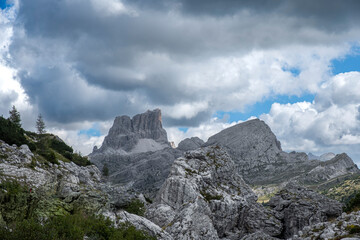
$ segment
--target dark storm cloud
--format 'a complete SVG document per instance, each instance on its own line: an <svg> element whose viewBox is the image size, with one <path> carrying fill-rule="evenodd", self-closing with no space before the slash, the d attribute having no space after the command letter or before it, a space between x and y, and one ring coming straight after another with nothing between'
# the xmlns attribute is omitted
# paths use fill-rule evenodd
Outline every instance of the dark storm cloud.
<svg viewBox="0 0 360 240"><path fill-rule="evenodd" d="M18 94L14 91L8 92L4 92L0 90L0 112L3 113L7 113L11 108L11 103L15 101L18 97Z"/></svg>
<svg viewBox="0 0 360 240"><path fill-rule="evenodd" d="M165 127L175 126L188 127L196 127L200 125L203 121L204 122L212 117L212 112L208 111L201 111L203 112L199 112L195 117L189 119L185 118L176 119L176 118L167 117L163 117L163 122Z"/></svg>
<svg viewBox="0 0 360 240"><path fill-rule="evenodd" d="M274 13L285 16L295 16L305 20L303 24L315 25L318 27L330 30L340 30L341 26L347 28L351 24L357 24L357 22L360 18L360 2L356 0L335 1L323 0L319 0L315 1L311 0L292 0L294 1L282 0L277 1L269 0L259 0L255 1L251 0L245 0L241 1L233 0L226 0L222 1L212 0L209 1L205 0L191 1L193 0L182 0L181 3L184 11L193 14L208 14L220 16L231 14L235 14L242 10L248 10L254 14L268 14Z"/></svg>
<svg viewBox="0 0 360 240"><path fill-rule="evenodd" d="M50 119L61 122L68 122L86 120L101 120L112 118L114 114L132 114L157 105L172 106L179 102L187 102L202 101L205 93L195 94L192 88L182 82L188 77L190 66L211 58L241 54L252 49L272 48L285 45L300 44L338 43L343 39L341 35L326 33L340 28L343 32L358 19L359 1L342 1L338 3L334 1L317 1L312 5L307 1L192 1L188 0L178 1L142 0L128 1L124 3L128 9L118 14L108 13L97 5L100 1L73 0L75 1L23 0L20 4L13 40L10 50L13 66L20 71L19 79L32 102L39 105L40 110ZM169 123L176 125L196 125L213 110L209 109L208 113L201 112L191 119L169 119ZM82 79L83 84L78 84L78 79Z"/></svg>

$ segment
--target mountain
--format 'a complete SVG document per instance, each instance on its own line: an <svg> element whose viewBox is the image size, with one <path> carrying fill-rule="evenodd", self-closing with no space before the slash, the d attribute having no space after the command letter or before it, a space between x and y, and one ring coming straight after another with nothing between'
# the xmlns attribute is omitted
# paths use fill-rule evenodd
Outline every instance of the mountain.
<svg viewBox="0 0 360 240"><path fill-rule="evenodd" d="M172 148L167 138L167 132L162 128L161 111L158 109L136 115L132 118L125 116L116 117L113 124L104 140L102 145L99 149L95 148L88 158L100 169L108 169L108 179L111 183L124 185L129 191L133 191L145 194L148 198L153 198L169 174L170 168L174 160L182 155L182 151Z"/></svg>
<svg viewBox="0 0 360 240"><path fill-rule="evenodd" d="M192 138L187 138L181 141L178 145L177 149L182 150L180 151L185 151L194 150L201 147L204 143L204 141L197 137L190 137Z"/></svg>
<svg viewBox="0 0 360 240"><path fill-rule="evenodd" d="M331 160L326 161L314 160L309 160L308 154L299 152L291 152L289 153L282 151L280 143L269 127L262 121L258 119L254 119L249 121L235 125L220 132L210 137L204 146L218 145L224 148L233 159L245 181L253 185L257 185L278 184L297 179L301 184L313 184L323 182L342 175L352 174L360 172L358 168L346 154L341 154Z"/></svg>
<svg viewBox="0 0 360 240"><path fill-rule="evenodd" d="M335 157L336 154L329 152L330 153L325 153L320 156L315 155L311 153L308 154L309 161L310 160L317 160L326 161L331 159Z"/></svg>
<svg viewBox="0 0 360 240"><path fill-rule="evenodd" d="M152 151L157 151L169 147L170 145L168 141L166 131L162 128L161 115L160 109L154 109L156 110L146 112L142 114L135 115L132 119L127 116L120 116L115 118L113 125L110 129L108 135L106 136L100 149L94 149L94 153L107 153L112 154L112 153L124 155L129 154L133 154Z"/></svg>

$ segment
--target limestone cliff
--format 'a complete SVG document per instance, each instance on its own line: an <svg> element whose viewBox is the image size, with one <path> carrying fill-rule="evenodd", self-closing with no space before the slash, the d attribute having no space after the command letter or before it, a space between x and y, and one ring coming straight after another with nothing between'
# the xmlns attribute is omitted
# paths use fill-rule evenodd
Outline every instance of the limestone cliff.
<svg viewBox="0 0 360 240"><path fill-rule="evenodd" d="M218 147L207 147L209 148L199 149L191 152L187 152L184 157L178 158L174 163L171 169L171 173L158 193L154 203L150 207L147 212L147 217L160 226L176 239L237 239L257 231L261 231L269 235L275 236L281 234L282 225L271 210L266 209L256 202L256 197L249 187L242 179L238 173L232 160L227 153Z"/></svg>
<svg viewBox="0 0 360 240"><path fill-rule="evenodd" d="M96 153L115 153L126 154L146 152L151 151L156 151L168 147L169 145L166 131L162 128L161 113L160 109L154 109L156 110L146 112L142 114L135 115L132 119L127 116L120 116L115 118L113 125L110 129L108 134L105 138L103 143L100 149L93 151Z"/></svg>
<svg viewBox="0 0 360 240"><path fill-rule="evenodd" d="M100 148L93 151L89 156L91 161L100 169L107 168L109 173L108 180L113 183L125 185L128 190L146 194L150 198L154 197L169 173L170 168L173 162L177 157L181 156L182 152L176 149L173 149L167 139L167 132L162 128L161 115L160 109L155 110L136 115L132 119L127 116L116 117L114 123Z"/></svg>

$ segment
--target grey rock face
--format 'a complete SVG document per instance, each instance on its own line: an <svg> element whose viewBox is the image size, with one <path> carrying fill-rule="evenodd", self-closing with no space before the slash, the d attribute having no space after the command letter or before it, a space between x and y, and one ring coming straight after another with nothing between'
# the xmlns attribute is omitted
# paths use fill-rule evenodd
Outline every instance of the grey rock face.
<svg viewBox="0 0 360 240"><path fill-rule="evenodd" d="M91 161L101 170L106 166L109 170L108 180L115 184L121 184L127 189L126 192L133 191L144 193L149 197L153 198L168 175L173 161L183 153L180 150L174 149L168 144L166 131L162 128L161 117L161 111L158 109L137 115L132 118L125 116L117 117L107 136L105 138L103 144L100 149L95 149L89 156Z"/></svg>
<svg viewBox="0 0 360 240"><path fill-rule="evenodd" d="M356 165L352 160L346 153L341 153L343 154L338 154L330 160L326 161L319 162L317 166L305 174L303 174L295 178L299 183L306 184L311 184L324 182L328 180L333 179L337 177L346 175L359 173L359 170Z"/></svg>
<svg viewBox="0 0 360 240"><path fill-rule="evenodd" d="M322 154L319 158L320 161L326 161L330 160L336 156L334 153L326 153Z"/></svg>
<svg viewBox="0 0 360 240"><path fill-rule="evenodd" d="M247 235L240 240L275 240L279 238L276 238L272 237L267 234L263 232L258 231L258 232L251 234Z"/></svg>
<svg viewBox="0 0 360 240"><path fill-rule="evenodd" d="M311 153L308 154L308 158L311 160L315 160L326 161L330 160L335 157L335 154L330 152L329 153L325 153L320 156L317 156Z"/></svg>
<svg viewBox="0 0 360 240"><path fill-rule="evenodd" d="M326 221L332 218L338 217L342 212L342 206L339 202L330 199L313 191L297 185L290 183L269 201L269 206L280 213L284 226L283 236L285 239L291 237L300 230L309 225Z"/></svg>
<svg viewBox="0 0 360 240"><path fill-rule="evenodd" d="M309 160L307 154L295 152L287 153L282 151L280 143L267 125L262 121L258 119L254 119L243 123L238 124L210 137L204 146L217 145L224 147L233 159L245 181L251 184L257 185L270 184L278 184L289 181L296 178L300 179L305 175L308 183L317 183L320 181L325 181L343 174L359 173L359 169L355 166L348 168L351 164L348 160L344 161L328 161L322 162L318 160ZM319 169L314 170L310 178L307 174L315 168ZM342 164L346 164L339 170L336 169Z"/></svg>
<svg viewBox="0 0 360 240"><path fill-rule="evenodd" d="M177 149L183 151L187 151L194 150L201 147L205 142L199 138L197 137L190 137L192 138L187 138L181 141L178 145Z"/></svg>
<svg viewBox="0 0 360 240"><path fill-rule="evenodd" d="M155 110L136 115L132 118L125 116L116 117L113 125L110 129L108 134L105 138L103 143L100 149L93 149L97 152L116 151L125 153L134 151L137 152L144 152L154 150L159 150L169 145L166 131L162 128L161 115L161 111L158 109ZM138 149L136 147L140 139L146 139L140 145Z"/></svg>
<svg viewBox="0 0 360 240"><path fill-rule="evenodd" d="M305 240L318 239L322 240L331 239L341 239L346 240L344 239L351 240L360 239L360 233L350 234L350 230L356 228L360 228L360 211L352 212L348 214L344 213L335 220L331 221L313 224L304 228L291 238L293 240Z"/></svg>
<svg viewBox="0 0 360 240"><path fill-rule="evenodd" d="M108 180L114 184L122 184L127 190L125 191L133 191L144 194L150 198L154 198L156 193L159 189L169 174L171 166L174 160L182 155L181 151L169 147L158 151L141 153L128 155L112 154L96 154L91 156L91 161L102 170L105 164L109 169L109 173Z"/></svg>
<svg viewBox="0 0 360 240"><path fill-rule="evenodd" d="M273 211L264 208L256 202L256 197L249 187L238 174L235 166L232 160L226 152L217 147L208 147L185 153L185 156L177 159L172 166L170 174L161 188L154 202L147 211L147 217L165 230L176 239L238 239L246 235L260 230L267 234L274 236L281 234L282 224L274 215Z"/></svg>
<svg viewBox="0 0 360 240"><path fill-rule="evenodd" d="M111 212L107 212L103 214L114 222L115 226L119 225L119 224L128 222L130 223L138 229L143 230L147 232L152 236L159 240L171 240L173 239L168 233L164 231L158 226L149 220L143 217L120 210L121 211Z"/></svg>

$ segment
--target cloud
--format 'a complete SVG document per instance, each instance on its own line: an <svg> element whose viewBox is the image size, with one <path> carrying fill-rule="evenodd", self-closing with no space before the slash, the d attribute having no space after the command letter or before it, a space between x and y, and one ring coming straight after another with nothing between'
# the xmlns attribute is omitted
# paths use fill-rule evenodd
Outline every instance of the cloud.
<svg viewBox="0 0 360 240"><path fill-rule="evenodd" d="M360 93L355 90L359 88L360 76L360 72L349 72L334 76L332 79L322 86L313 102L302 102L291 104L282 104L274 103L269 113L259 116L268 124L283 143L283 148L287 150L300 150L310 152L323 153L326 151L336 151L334 152L344 151L349 152L358 162L360 159L360 151L358 151L360 144L360 123L359 119Z"/></svg>
<svg viewBox="0 0 360 240"><path fill-rule="evenodd" d="M331 76L330 60L346 55L360 38L358 1L334 2L322 1L258 1L208 1L136 0L132 1L108 0L104 1L66 0L23 0L0 14L0 51L2 58L0 63L10 74L0 77L0 86L11 82L15 87L1 93L2 113L12 104L20 105L26 126L31 129L37 114L42 113L50 129L56 131L73 144L78 140L95 144L99 138L90 138L78 131L89 129L95 121L104 126L117 115L131 115L160 107L163 111L164 126L170 131L168 135L190 136L194 134L205 138L227 124L208 120L218 111L244 111L253 104L281 95L288 96L309 94L317 94L316 102L309 105L274 105L269 120L279 118L284 124L286 117L292 118L296 129L293 134L306 137L301 142L302 149L339 145L337 136L342 135L341 141L356 144L357 136L341 132L342 127L332 123L331 139L326 133L327 124L319 125L310 119L337 118L337 114L358 114L358 96L355 90L357 76L344 76L349 84L341 85L341 79L335 81ZM190 127L186 134L177 131L180 127ZM290 140L289 149L295 145ZM317 129L318 135L310 134ZM300 112L308 118L298 116Z"/></svg>
<svg viewBox="0 0 360 240"><path fill-rule="evenodd" d="M306 6L301 8L302 14L293 14L294 6L282 0L268 12L263 9L270 4L267 0L258 5L247 1L240 4L230 0L222 3L222 13L216 13L219 4L212 1L208 2L168 1L152 1L158 8L152 7L143 1L134 2L111 0L105 2L93 1L89 4L85 0L68 1L33 0L20 3L12 42L10 46L11 64L18 72L18 78L30 100L50 121L71 122L90 120L99 121L111 119L116 115L125 113L129 115L159 106L169 110L169 124L192 125L199 124L204 116L210 116L219 109L241 111L247 106L277 94L301 95L305 92L315 92L326 76L330 59L346 53L350 46L343 44L344 40L358 39L358 29L349 23L356 17L350 12L350 20L343 23L350 28L341 34L328 33L321 25L307 24ZM300 72L299 76L292 76L290 72L284 70L284 66L296 67ZM327 17L318 12L308 14L315 17L310 21L318 21ZM204 15L196 15L202 8ZM208 108L199 107L199 103Z"/></svg>

